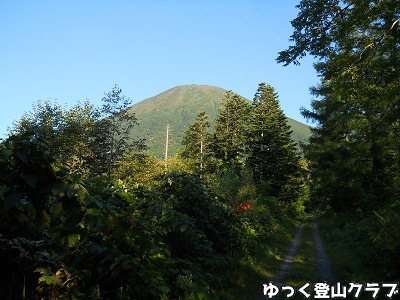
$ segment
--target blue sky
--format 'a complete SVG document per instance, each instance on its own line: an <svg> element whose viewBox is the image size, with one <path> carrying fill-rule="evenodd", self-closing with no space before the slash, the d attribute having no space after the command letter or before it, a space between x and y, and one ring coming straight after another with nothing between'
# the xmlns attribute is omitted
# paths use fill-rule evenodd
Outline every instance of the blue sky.
<svg viewBox="0 0 400 300"><path fill-rule="evenodd" d="M309 93L309 87L317 83L318 79L312 65L312 58L306 58L300 66L284 67L276 63L277 53L290 45L289 39L292 32L290 21L296 17L298 0L155 0L139 1L117 0L22 1L0 0L0 137L4 137L13 120L19 120L25 111L30 111L34 102L57 99L58 103L70 105L86 100L99 105L102 97L115 84L119 85L124 95L130 98L134 103L162 92L177 85L190 84L204 84L218 86L235 92L251 100L259 82L266 82L274 86L279 94L282 108L288 117L304 122L299 110L302 106L308 108L312 97Z"/></svg>

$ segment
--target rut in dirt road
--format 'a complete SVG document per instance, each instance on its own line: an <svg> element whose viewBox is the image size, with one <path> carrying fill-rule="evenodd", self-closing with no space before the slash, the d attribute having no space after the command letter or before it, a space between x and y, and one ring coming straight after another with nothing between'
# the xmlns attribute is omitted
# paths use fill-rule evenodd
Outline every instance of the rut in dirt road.
<svg viewBox="0 0 400 300"><path fill-rule="evenodd" d="M284 280L287 276L289 272L296 254L296 252L301 240L301 235L303 231L304 227L304 224L301 224L289 249L287 254L284 259L282 264L279 269L279 272L270 280L276 284L283 284Z"/></svg>
<svg viewBox="0 0 400 300"><path fill-rule="evenodd" d="M304 275L304 281L302 284L310 283L312 285L318 282L325 282L331 286L335 285L337 281L332 273L328 257L326 252L319 232L317 223L315 221L301 225L300 226L296 233L293 241L277 273L266 282L269 282L276 286L281 286L290 285L287 281L291 282L291 270L295 263L296 256L298 255L307 257L306 261L314 261L315 269L311 268L305 269L303 273L297 269L294 273ZM315 277L316 282L311 282L310 277L311 272L312 273L318 276ZM314 246L303 248L302 242L306 245L313 242ZM266 299L267 295L263 295L262 297L256 298L259 300ZM305 232L303 239L302 236L303 230ZM301 282L302 278L296 278ZM299 248L300 254L296 253ZM284 298L279 296L278 299L282 299ZM304 253L303 249L307 249Z"/></svg>
<svg viewBox="0 0 400 300"><path fill-rule="evenodd" d="M331 269L328 257L325 250L320 236L317 223L314 220L313 224L314 230L314 235L315 245L317 252L317 258L318 276L320 280L320 281L328 283L330 285L334 285L336 282L335 278L331 270Z"/></svg>
<svg viewBox="0 0 400 300"><path fill-rule="evenodd" d="M331 285L335 284L336 280L331 270L330 263L321 238L319 232L317 223L313 220L314 236L314 240L316 252L316 262L317 268L316 273L317 273L319 282L325 282ZM277 273L270 281L276 284L284 284L296 256L296 252L298 247L301 242L301 237L304 227L303 223L299 228L283 262L280 267ZM314 255L311 252L310 255Z"/></svg>

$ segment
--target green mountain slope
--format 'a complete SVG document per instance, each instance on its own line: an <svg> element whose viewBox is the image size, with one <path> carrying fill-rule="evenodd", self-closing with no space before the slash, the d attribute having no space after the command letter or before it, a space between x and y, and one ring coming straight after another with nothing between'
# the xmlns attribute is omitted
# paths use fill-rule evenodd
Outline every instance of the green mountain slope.
<svg viewBox="0 0 400 300"><path fill-rule="evenodd" d="M136 114L139 123L132 132L132 138L145 138L151 154L162 159L165 150L166 128L169 124L169 156L175 155L181 146L181 142L184 132L200 112L205 111L209 117L212 125L217 116L219 107L226 92L224 89L218 87L203 85L186 85L175 87L153 97L144 100L132 106L129 111ZM295 141L306 141L310 135L310 131L308 126L304 124L288 118L288 124L292 127L293 131L292 136Z"/></svg>

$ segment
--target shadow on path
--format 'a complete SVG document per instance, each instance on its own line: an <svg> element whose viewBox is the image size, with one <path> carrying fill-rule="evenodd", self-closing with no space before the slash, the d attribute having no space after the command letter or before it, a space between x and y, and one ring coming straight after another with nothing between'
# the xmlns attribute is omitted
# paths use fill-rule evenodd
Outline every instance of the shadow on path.
<svg viewBox="0 0 400 300"><path fill-rule="evenodd" d="M318 282L325 282L331 286L336 284L337 282L331 270L329 260L326 252L318 229L318 225L314 219L313 221L314 237L314 241L316 252L316 264L317 270L314 271L318 276ZM278 272L271 278L267 280L264 284L271 282L275 285L280 287L286 284L285 279L287 279L290 274L291 267L293 266L297 251L302 240L302 235L304 227L303 223L299 228L296 233L293 241L280 267ZM257 298L258 299L269 299L264 295ZM312 287L309 287L309 293L312 289ZM312 252L308 255L314 255ZM278 296L277 299L281 299ZM295 296L293 299L297 299Z"/></svg>
<svg viewBox="0 0 400 300"><path fill-rule="evenodd" d="M333 285L336 284L336 280L331 270L331 269L328 257L322 242L319 232L317 223L314 220L313 224L314 230L314 235L315 245L317 252L317 257L318 277L320 281L321 282L325 282L329 284L329 285Z"/></svg>

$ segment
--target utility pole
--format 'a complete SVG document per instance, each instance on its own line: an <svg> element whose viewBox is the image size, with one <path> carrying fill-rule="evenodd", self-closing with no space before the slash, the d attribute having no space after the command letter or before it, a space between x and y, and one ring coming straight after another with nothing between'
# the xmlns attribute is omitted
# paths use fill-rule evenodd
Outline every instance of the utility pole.
<svg viewBox="0 0 400 300"><path fill-rule="evenodd" d="M202 179L203 167L203 141L201 137L200 144L200 179Z"/></svg>
<svg viewBox="0 0 400 300"><path fill-rule="evenodd" d="M169 124L167 125L166 134L166 138L165 153L165 174L167 171L167 166L168 152L169 136Z"/></svg>

